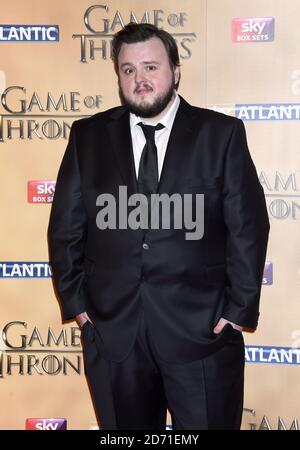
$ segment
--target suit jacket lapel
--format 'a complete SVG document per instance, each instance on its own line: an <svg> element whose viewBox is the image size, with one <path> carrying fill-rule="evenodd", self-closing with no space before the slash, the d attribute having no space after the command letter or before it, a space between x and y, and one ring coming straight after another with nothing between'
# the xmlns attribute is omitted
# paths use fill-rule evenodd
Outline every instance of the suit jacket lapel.
<svg viewBox="0 0 300 450"><path fill-rule="evenodd" d="M176 114L171 132L166 151L162 170L158 187L158 193L168 192L172 192L178 179L188 173L188 167L191 162L191 154L194 142L194 135L191 123L192 113L192 107L180 96L181 101Z"/></svg>

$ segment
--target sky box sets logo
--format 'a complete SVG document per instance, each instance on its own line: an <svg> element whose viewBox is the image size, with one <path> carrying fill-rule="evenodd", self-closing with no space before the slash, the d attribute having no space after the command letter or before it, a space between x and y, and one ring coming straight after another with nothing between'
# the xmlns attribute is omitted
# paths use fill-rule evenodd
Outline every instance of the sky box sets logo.
<svg viewBox="0 0 300 450"><path fill-rule="evenodd" d="M33 418L30 418L26 419L26 424L25 426L26 430L45 430L49 431L62 430L66 430L67 428L67 420L65 419L59 419Z"/></svg>
<svg viewBox="0 0 300 450"><path fill-rule="evenodd" d="M232 21L232 43L242 43L265 42L270 42L274 41L274 30L275 18L233 18Z"/></svg>
<svg viewBox="0 0 300 450"><path fill-rule="evenodd" d="M32 180L27 182L27 199L28 203L52 203L55 187L56 181L36 180Z"/></svg>

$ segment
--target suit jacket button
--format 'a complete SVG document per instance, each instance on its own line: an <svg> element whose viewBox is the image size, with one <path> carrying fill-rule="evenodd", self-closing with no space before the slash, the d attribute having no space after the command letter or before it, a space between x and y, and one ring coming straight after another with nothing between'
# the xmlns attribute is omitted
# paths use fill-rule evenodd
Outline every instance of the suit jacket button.
<svg viewBox="0 0 300 450"><path fill-rule="evenodd" d="M144 250L148 250L149 249L149 245L147 243L143 243L142 246Z"/></svg>

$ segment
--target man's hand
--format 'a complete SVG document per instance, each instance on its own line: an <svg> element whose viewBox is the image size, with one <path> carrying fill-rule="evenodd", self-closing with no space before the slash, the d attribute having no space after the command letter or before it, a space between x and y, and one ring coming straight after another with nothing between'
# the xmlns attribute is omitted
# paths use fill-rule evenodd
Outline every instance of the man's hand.
<svg viewBox="0 0 300 450"><path fill-rule="evenodd" d="M80 328L82 328L82 327L86 321L88 321L93 324L93 323L86 312L84 312L76 316L76 320Z"/></svg>
<svg viewBox="0 0 300 450"><path fill-rule="evenodd" d="M228 323L230 323L234 329L238 330L238 331L242 332L243 328L243 327L240 326L232 322L231 322L224 318L220 318L219 322L218 322L213 331L214 331L215 334L219 334L222 330L224 326Z"/></svg>

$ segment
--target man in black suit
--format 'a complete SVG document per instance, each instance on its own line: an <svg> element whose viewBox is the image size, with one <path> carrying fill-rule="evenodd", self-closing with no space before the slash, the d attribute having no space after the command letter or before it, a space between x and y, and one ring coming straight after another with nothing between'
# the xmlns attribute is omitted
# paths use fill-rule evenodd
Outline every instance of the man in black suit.
<svg viewBox="0 0 300 450"><path fill-rule="evenodd" d="M210 110L191 106L176 92L180 77L178 49L174 40L168 33L148 24L129 24L114 36L113 51L123 105L75 122L72 127L69 142L59 171L48 230L50 254L54 285L61 302L63 320L76 318L81 327L86 372L100 425L104 429L165 429L167 407L170 412L174 429L239 429L242 417L244 370L244 345L242 328L256 328L259 314L259 301L269 228L264 195L247 147L245 131L242 121ZM152 216L151 203L139 213L145 221L139 222L135 208L137 197L150 200L163 194L166 201L190 198L194 216L200 194L204 195L203 234L187 238L190 229L185 222L181 227L174 226L176 206L169 209L170 228L161 226L166 217L159 217L159 228L152 227L144 219ZM125 210L129 221L119 226ZM124 198L120 196L120 188L126 189Z"/></svg>

